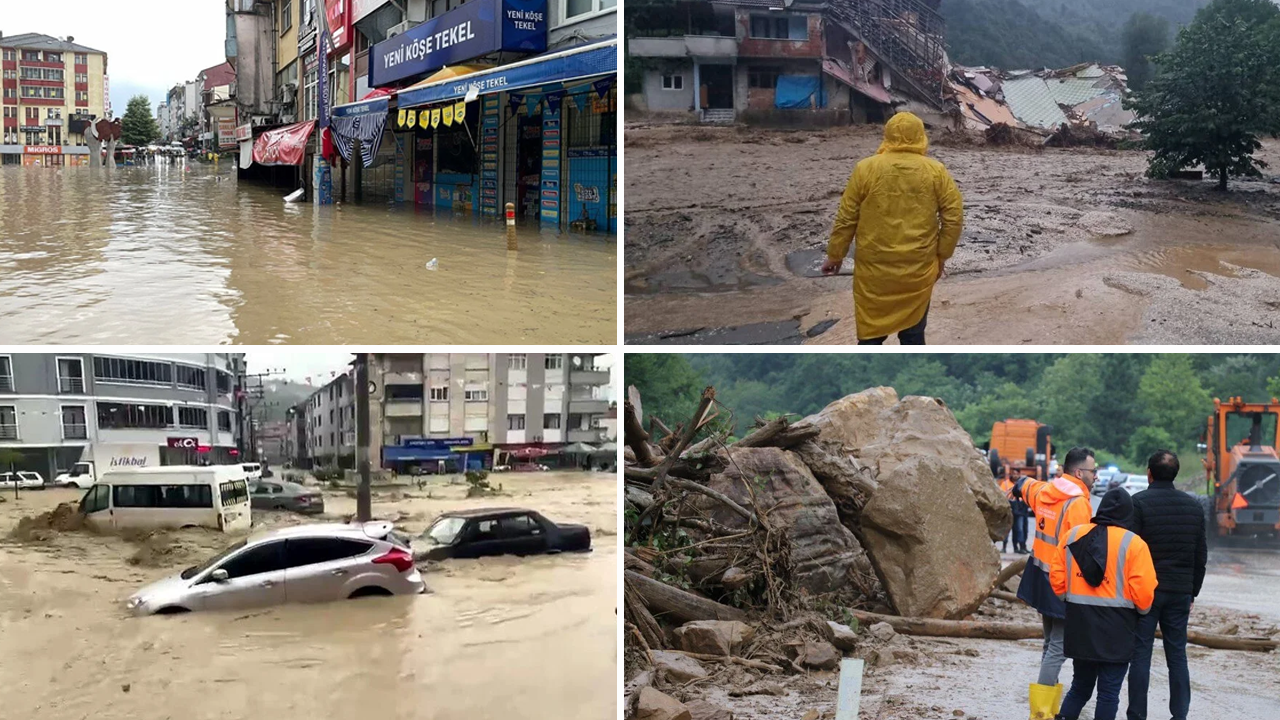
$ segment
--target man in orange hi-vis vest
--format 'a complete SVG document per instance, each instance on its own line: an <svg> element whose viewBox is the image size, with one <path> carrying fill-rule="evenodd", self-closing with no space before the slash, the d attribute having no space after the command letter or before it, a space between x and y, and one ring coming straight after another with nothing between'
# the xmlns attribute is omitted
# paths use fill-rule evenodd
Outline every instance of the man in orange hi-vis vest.
<svg viewBox="0 0 1280 720"><path fill-rule="evenodd" d="M1094 720L1115 720L1118 711L1120 691L1136 648L1139 616L1150 611L1158 582L1151 554L1146 542L1127 528L1133 514L1133 503L1127 491L1117 487L1103 497L1091 522L1074 527L1062 538L1051 567L1050 580L1056 594L1065 601L1066 615L1065 655L1073 660L1074 676L1058 715L1061 720L1076 720L1097 687L1098 696Z"/></svg>
<svg viewBox="0 0 1280 720"><path fill-rule="evenodd" d="M1054 592L1049 580L1049 571L1061 538L1073 527L1089 522L1091 514L1089 491L1097 466L1093 450L1077 446L1068 452L1063 463L1064 475L1047 482L1024 478L1015 482L1013 495L1025 502L1034 515L1035 535L1031 556L1023 573L1017 596L1041 614L1044 636L1041 665L1037 682L1029 685L1030 720L1051 720L1058 712L1064 691L1058 680L1061 668L1065 661L1063 652L1065 609L1063 602Z"/></svg>

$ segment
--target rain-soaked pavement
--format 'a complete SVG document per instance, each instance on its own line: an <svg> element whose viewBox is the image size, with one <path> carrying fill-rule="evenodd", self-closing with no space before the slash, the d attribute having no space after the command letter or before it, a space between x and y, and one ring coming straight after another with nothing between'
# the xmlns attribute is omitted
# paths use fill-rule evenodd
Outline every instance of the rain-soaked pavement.
<svg viewBox="0 0 1280 720"><path fill-rule="evenodd" d="M424 213L379 204L328 206L283 203L284 191L236 181L233 166L187 165L112 169L6 167L0 170L0 321L6 342L165 344L236 343L487 343L500 342L612 344L616 339L616 237L561 233L522 224L511 238L502 224Z"/></svg>
<svg viewBox="0 0 1280 720"><path fill-rule="evenodd" d="M371 598L319 605L289 605L257 610L132 618L125 616L121 601L143 584L205 558L232 540L214 531L182 531L142 558L139 545L117 538L65 531L41 542L17 542L6 537L19 519L79 498L73 491L27 492L0 505L0 718L121 720L137 718L326 720L330 718L560 720L598 720L617 716L617 606L616 475L551 472L490 476L508 495L467 501L463 485L434 485L375 494L374 513L415 534L440 512L470 506L520 505L538 509L553 520L586 524L593 534L593 553L444 562L423 575L431 594L409 597ZM341 493L326 493L327 521L354 512L354 501ZM291 514L255 512L255 524L297 523L304 520Z"/></svg>

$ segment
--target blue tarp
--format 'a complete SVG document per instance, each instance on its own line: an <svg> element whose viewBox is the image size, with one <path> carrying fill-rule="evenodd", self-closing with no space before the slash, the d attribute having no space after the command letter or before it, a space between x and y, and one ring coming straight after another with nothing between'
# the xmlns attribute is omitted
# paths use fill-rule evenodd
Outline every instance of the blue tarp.
<svg viewBox="0 0 1280 720"><path fill-rule="evenodd" d="M823 89L821 76L793 75L780 75L777 80L775 95L775 104L778 109L791 109L817 107L825 107L825 95Z"/></svg>
<svg viewBox="0 0 1280 720"><path fill-rule="evenodd" d="M394 446L383 446L383 461L414 461L447 460L458 457L458 454L450 452L449 449Z"/></svg>
<svg viewBox="0 0 1280 720"><path fill-rule="evenodd" d="M553 53L500 67L397 92L398 108L407 108L463 98L473 86L481 95L574 80L602 75L617 74L617 39L611 39L592 44Z"/></svg>

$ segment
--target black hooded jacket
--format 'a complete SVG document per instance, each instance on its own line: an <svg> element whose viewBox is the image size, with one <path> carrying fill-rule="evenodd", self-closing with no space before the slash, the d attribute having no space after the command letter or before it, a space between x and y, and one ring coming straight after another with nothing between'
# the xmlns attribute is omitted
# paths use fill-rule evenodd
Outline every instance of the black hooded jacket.
<svg viewBox="0 0 1280 720"><path fill-rule="evenodd" d="M1159 591L1197 596L1203 583L1207 558L1206 526L1203 508L1195 498L1175 488L1172 482L1152 482L1148 489L1133 496L1134 515L1132 528L1149 546L1157 575Z"/></svg>
<svg viewBox="0 0 1280 720"><path fill-rule="evenodd" d="M1073 659L1115 663L1129 661L1136 647L1138 611L1132 608L1108 607L1078 603L1068 600L1066 604L1064 655ZM1132 501L1127 491L1118 488L1108 492L1102 499L1093 520L1095 527L1066 546L1080 576L1090 585L1096 587L1102 583L1109 555L1109 526L1127 529L1132 516ZM1115 578L1116 583L1124 583L1124 578Z"/></svg>

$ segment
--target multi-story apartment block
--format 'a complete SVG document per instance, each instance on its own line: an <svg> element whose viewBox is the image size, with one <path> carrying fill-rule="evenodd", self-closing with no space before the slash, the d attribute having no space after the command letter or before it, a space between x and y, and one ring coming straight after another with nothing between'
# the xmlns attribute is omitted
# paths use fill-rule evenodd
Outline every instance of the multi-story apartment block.
<svg viewBox="0 0 1280 720"><path fill-rule="evenodd" d="M64 165L87 164L88 148L83 134L90 121L107 115L107 53L75 43L73 37L62 39L35 33L7 36L0 35L0 159L3 164L44 165Z"/></svg>
<svg viewBox="0 0 1280 720"><path fill-rule="evenodd" d="M355 447L356 443L355 422L355 395L352 375L348 372L339 375L311 396L303 414L305 425L305 448L312 467L339 467L347 469L355 469Z"/></svg>
<svg viewBox="0 0 1280 720"><path fill-rule="evenodd" d="M22 456L17 467L41 472L48 480L77 461L86 447L98 443L156 444L163 464L185 464L206 461L216 464L233 462L240 457L241 421L238 390L243 372L243 354L218 353L152 355L55 353L15 353L0 355L0 448L16 450Z"/></svg>

